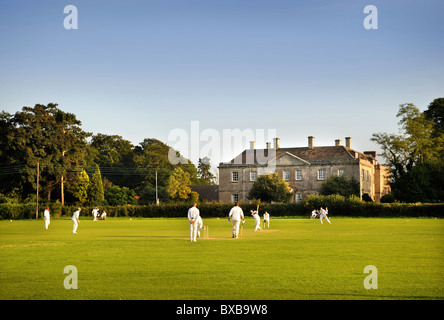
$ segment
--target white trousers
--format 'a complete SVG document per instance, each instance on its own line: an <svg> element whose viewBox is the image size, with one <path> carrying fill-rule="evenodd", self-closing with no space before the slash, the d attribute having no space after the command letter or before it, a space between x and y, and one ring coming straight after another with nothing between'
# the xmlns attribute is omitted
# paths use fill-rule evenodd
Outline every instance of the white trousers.
<svg viewBox="0 0 444 320"><path fill-rule="evenodd" d="M261 230L260 225L260 221L255 221L255 227L254 231Z"/></svg>
<svg viewBox="0 0 444 320"><path fill-rule="evenodd" d="M197 237L200 238L201 234L200 236L200 232L203 228L203 225L199 223L197 225Z"/></svg>
<svg viewBox="0 0 444 320"><path fill-rule="evenodd" d="M239 229L240 221L233 220L232 223L232 235L234 238L238 238Z"/></svg>
<svg viewBox="0 0 444 320"><path fill-rule="evenodd" d="M325 218L328 222L328 223L332 224L331 223L327 216L321 213L320 216L320 220L321 224L323 224L322 219Z"/></svg>
<svg viewBox="0 0 444 320"><path fill-rule="evenodd" d="M76 220L72 220L73 224L73 234L77 232L76 231L78 227L78 222Z"/></svg>
<svg viewBox="0 0 444 320"><path fill-rule="evenodd" d="M197 222L196 222L193 224L190 223L190 239L192 242L196 241L197 234L198 228Z"/></svg>
<svg viewBox="0 0 444 320"><path fill-rule="evenodd" d="M265 220L264 219L263 224L264 229L267 224L268 229L269 227L269 220Z"/></svg>
<svg viewBox="0 0 444 320"><path fill-rule="evenodd" d="M50 225L50 220L45 220L45 229L48 229L49 223Z"/></svg>

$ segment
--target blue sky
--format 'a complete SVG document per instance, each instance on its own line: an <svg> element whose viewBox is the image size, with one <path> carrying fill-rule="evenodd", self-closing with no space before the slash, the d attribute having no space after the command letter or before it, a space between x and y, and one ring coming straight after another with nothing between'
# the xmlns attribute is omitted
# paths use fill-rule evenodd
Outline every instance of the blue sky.
<svg viewBox="0 0 444 320"><path fill-rule="evenodd" d="M334 140L352 136L352 147L359 151L378 150L378 146L369 140L374 132L398 132L396 114L400 103L413 103L423 111L433 99L444 96L444 2L440 0L343 1L229 0L73 1L10 1L0 0L0 108L11 113L38 103L58 103L62 110L76 114L84 130L93 133L117 134L137 145L145 138L156 138L168 143L168 134L177 127L189 131L191 121L199 121L199 129L275 129L283 147L305 146L309 135L316 136L315 145L334 145ZM378 30L366 30L363 26L365 6L372 4L378 8ZM75 5L78 10L78 30L66 30L63 26L65 5ZM217 162L230 159L212 159Z"/></svg>

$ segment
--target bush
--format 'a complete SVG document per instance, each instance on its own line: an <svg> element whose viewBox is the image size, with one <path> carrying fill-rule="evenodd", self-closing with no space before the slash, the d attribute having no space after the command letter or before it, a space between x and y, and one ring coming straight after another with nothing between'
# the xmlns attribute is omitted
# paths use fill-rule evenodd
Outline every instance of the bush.
<svg viewBox="0 0 444 320"><path fill-rule="evenodd" d="M391 203L395 202L395 198L394 198L393 194L389 193L390 194L387 194L381 197L380 202L383 203Z"/></svg>
<svg viewBox="0 0 444 320"><path fill-rule="evenodd" d="M1 203L0 206L0 219L6 219L10 220L14 219L18 219L35 218L36 208L35 204L26 204L6 203Z"/></svg>
<svg viewBox="0 0 444 320"><path fill-rule="evenodd" d="M366 202L373 202L373 201L369 194L368 193L364 193L362 196L362 200Z"/></svg>

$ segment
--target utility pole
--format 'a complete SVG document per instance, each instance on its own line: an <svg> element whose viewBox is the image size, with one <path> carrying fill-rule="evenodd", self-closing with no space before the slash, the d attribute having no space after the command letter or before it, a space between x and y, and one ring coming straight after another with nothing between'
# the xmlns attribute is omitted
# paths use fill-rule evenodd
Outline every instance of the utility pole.
<svg viewBox="0 0 444 320"><path fill-rule="evenodd" d="M37 163L37 178L36 195L36 219L38 219L39 203L39 163Z"/></svg>
<svg viewBox="0 0 444 320"><path fill-rule="evenodd" d="M155 177L156 193L156 205L159 205L158 195L157 180L157 169L155 172Z"/></svg>

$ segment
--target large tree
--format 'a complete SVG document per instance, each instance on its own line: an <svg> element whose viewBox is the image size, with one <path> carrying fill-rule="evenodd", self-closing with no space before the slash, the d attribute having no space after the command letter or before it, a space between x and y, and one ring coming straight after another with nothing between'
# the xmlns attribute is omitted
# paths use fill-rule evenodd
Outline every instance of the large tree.
<svg viewBox="0 0 444 320"><path fill-rule="evenodd" d="M2 113L1 122L1 129L4 135L1 140L0 149L1 166L11 166L20 167L20 181L15 177L14 181L16 187L20 188L23 198L36 190L37 163L39 165L39 182L42 192L46 194L47 200L51 200L52 192L58 190L61 202L64 203L64 196L65 184L78 178L78 172L85 164L85 156L86 138L90 135L81 129L81 123L74 114L65 112L59 109L57 104L51 103L47 105L36 104L33 108L24 107L13 115ZM2 186L5 187L4 180ZM8 188L13 187L9 184Z"/></svg>
<svg viewBox="0 0 444 320"><path fill-rule="evenodd" d="M133 151L134 147L130 141L124 139L120 136L116 135L108 135L100 133L92 136L91 142L89 146L89 151L90 155L88 158L89 162L88 165L93 166L97 164L101 169L102 176L114 184L121 186L133 186L135 174L137 174L135 165L133 159L134 155Z"/></svg>
<svg viewBox="0 0 444 320"><path fill-rule="evenodd" d="M156 139L144 139L144 141L134 148L134 162L138 171L142 178L138 182L138 187L150 186L154 187L156 184L156 171L157 173L157 185L161 187L166 187L169 181L169 177L172 175L175 168L180 168L185 172L189 174L190 184L196 184L198 180L197 175L197 169L191 161L185 158L177 164L172 164L169 159L168 155L170 150L170 147L164 143Z"/></svg>
<svg viewBox="0 0 444 320"><path fill-rule="evenodd" d="M190 176L188 172L186 172L179 167L176 167L171 175L168 180L167 191L170 197L174 200L184 200L188 199L191 193L190 184Z"/></svg>
<svg viewBox="0 0 444 320"><path fill-rule="evenodd" d="M400 134L374 133L371 140L377 143L381 147L383 156L391 171L391 186L393 194L397 200L408 202L414 201L442 201L442 193L433 191L434 189L441 190L442 186L440 179L436 179L435 173L443 171L444 161L444 132L442 132L442 115L444 115L444 107L443 98L434 100L423 113L414 104L404 104L400 106L397 116L399 118Z"/></svg>
<svg viewBox="0 0 444 320"><path fill-rule="evenodd" d="M259 200L265 202L289 202L293 194L293 190L291 189L286 181L279 177L278 173L275 173L267 175L262 175L257 178L249 192L248 199L252 200L254 199Z"/></svg>
<svg viewBox="0 0 444 320"><path fill-rule="evenodd" d="M402 104L396 116L400 119L399 123L400 127L400 134L377 133L373 134L371 140L379 144L382 150L382 156L386 159L386 164L390 167L393 179L397 179L405 173L412 169L416 164L423 163L427 160L433 160L437 158L443 147L439 137L433 137L434 129L434 123L426 118L425 114L412 104Z"/></svg>
<svg viewBox="0 0 444 320"><path fill-rule="evenodd" d="M360 196L360 186L358 181L353 177L349 179L343 176L332 176L325 180L321 185L319 193L322 195L327 195L338 194L348 198L353 195Z"/></svg>

